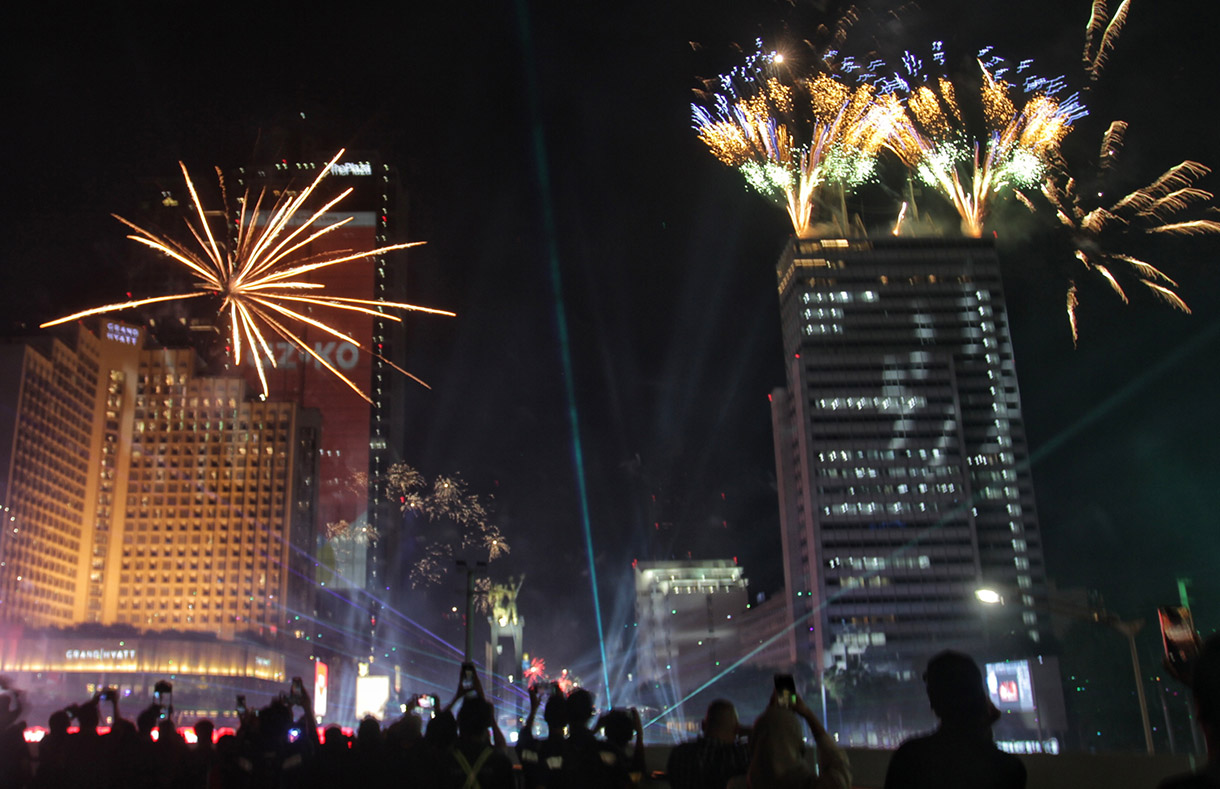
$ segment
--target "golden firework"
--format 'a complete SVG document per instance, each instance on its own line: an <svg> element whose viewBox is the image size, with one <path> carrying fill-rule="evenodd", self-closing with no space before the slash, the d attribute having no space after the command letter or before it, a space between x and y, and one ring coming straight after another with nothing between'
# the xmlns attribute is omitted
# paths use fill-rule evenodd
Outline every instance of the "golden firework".
<svg viewBox="0 0 1220 789"><path fill-rule="evenodd" d="M1209 219L1190 219L1175 221L1180 213L1212 199L1212 194L1194 185L1197 180L1210 172L1209 168L1195 161L1185 161L1168 170L1150 184L1129 193L1111 205L1089 207L1087 198L1092 194L1101 195L1099 190L1082 190L1063 164L1051 170L1042 190L1060 223L1071 232L1074 256L1087 271L1098 274L1124 303L1130 302L1117 273L1132 277L1156 297L1179 310L1189 313L1190 309L1176 291L1178 284L1155 265L1131 255L1112 250L1113 235L1132 231L1155 234L1192 235L1220 233L1220 222ZM1102 176L1114 165L1121 150L1127 125L1124 121L1114 121L1103 136L1098 158L1098 170ZM1073 342L1078 342L1078 290L1074 280L1069 282L1066 304Z"/></svg>
<svg viewBox="0 0 1220 789"><path fill-rule="evenodd" d="M1013 98L1014 88L1003 80L994 79L980 61L984 79L979 94L986 128L975 138L967 131L953 84L944 77L909 91L905 104L896 93L881 95L869 110L864 126L874 128L884 142L922 181L949 199L961 218L963 233L973 237L981 236L986 215L996 197L1009 189L1038 185L1056 155L1061 141L1071 128L1071 109L1046 93L1035 93L1019 108Z"/></svg>
<svg viewBox="0 0 1220 789"><path fill-rule="evenodd" d="M269 394L264 365L277 366L267 336L268 330L308 355L371 404L368 394L301 338L291 324L305 324L364 349L362 341L303 313L301 309L318 308L362 313L380 319L401 321L400 317L385 310L406 310L453 316L452 312L410 304L321 294L324 285L309 280L310 272L418 245L424 242L395 244L364 251L310 255L305 252L309 245L352 221L352 217L329 222L326 214L354 190L349 188L300 221L306 203L343 154L341 149L320 171L309 187L295 194L285 192L266 215L261 211L265 189L250 206L249 193L242 198L235 231L218 241L186 166L180 162L196 221L186 220L194 246L151 232L115 214L115 218L136 232L127 237L152 249L186 268L196 279L195 292L175 293L98 306L44 323L43 328L99 314L130 309L151 304L211 295L221 297L218 313L228 324L235 364L241 365L243 353L250 354L265 394ZM404 375L420 380L377 353L372 354ZM223 175L216 169L223 193Z"/></svg>
<svg viewBox="0 0 1220 789"><path fill-rule="evenodd" d="M1094 0L1085 33L1085 44L1082 56L1085 70L1092 81L1097 81L1117 38L1126 20L1130 0L1122 0L1113 15L1109 14L1106 0Z"/></svg>
<svg viewBox="0 0 1220 789"><path fill-rule="evenodd" d="M883 139L864 124L876 93L871 83L851 88L832 75L801 76L789 66L778 68L781 59L775 54L759 50L742 66L717 80L715 89L698 92L701 100L691 106L697 136L720 162L739 170L752 188L785 208L798 235L806 235L810 231L819 190L826 184L854 187L870 178Z"/></svg>

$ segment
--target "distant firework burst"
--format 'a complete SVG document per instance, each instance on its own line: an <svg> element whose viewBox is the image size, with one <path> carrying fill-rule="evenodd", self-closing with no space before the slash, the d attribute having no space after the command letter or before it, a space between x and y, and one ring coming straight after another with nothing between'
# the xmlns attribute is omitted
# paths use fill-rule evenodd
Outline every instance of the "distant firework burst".
<svg viewBox="0 0 1220 789"><path fill-rule="evenodd" d="M1184 217L1186 211L1212 200L1213 194L1195 186L1198 179L1210 172L1206 166L1192 161L1185 161L1168 170L1150 184L1134 191L1109 205L1097 205L1104 193L1101 185L1117 161L1128 124L1118 120L1110 125L1103 137L1098 157L1096 186L1083 190L1063 165L1053 170L1041 189L1060 223L1070 231L1075 257L1087 271L1098 274L1125 304L1129 299L1119 279L1129 276L1158 298L1189 314L1189 308L1176 291L1178 284L1153 264L1118 250L1114 246L1136 234L1202 235L1220 233L1220 222L1210 219ZM1066 298L1066 308L1074 344L1078 340L1078 320L1079 292L1074 279L1069 282Z"/></svg>
<svg viewBox="0 0 1220 789"><path fill-rule="evenodd" d="M459 477L437 476L430 484L418 470L404 463L397 463L390 467L385 479L385 494L397 503L404 514L414 515L416 532L413 536L419 549L409 572L412 586L431 585L439 583L455 560L466 553L484 553L488 562L508 554L510 549L498 527L492 522L486 507L478 495L470 492Z"/></svg>
<svg viewBox="0 0 1220 789"><path fill-rule="evenodd" d="M1086 113L1074 95L1061 101L1054 96L1064 87L1060 79L1048 80L1029 74L1030 60L1013 67L986 48L978 54L980 86L962 89L946 76L930 77L923 72L923 62L909 53L902 59L906 73L878 83L883 93L869 113L868 123L880 130L885 144L923 183L947 197L961 218L963 234L979 238L992 205L1004 192L1038 185L1057 156L1060 143L1077 119ZM939 45L934 45L936 63L944 63ZM1020 81L1016 86L1008 81L1010 77Z"/></svg>
<svg viewBox="0 0 1220 789"><path fill-rule="evenodd" d="M339 378L366 401L372 401L361 388L301 338L295 326L307 325L364 349L365 343L303 312L314 308L354 312L398 322L401 318L385 310L408 310L451 316L455 313L416 305L322 294L323 285L309 280L309 275L322 269L415 246L424 242L396 244L365 251L307 254L308 245L351 222L352 218L330 221L328 213L353 191L349 188L304 218L303 207L345 151L341 150L320 171L312 183L299 193L285 192L265 215L262 209L265 190L251 203L248 193L241 198L235 226L226 221L224 231L218 236L185 165L180 163L195 217L186 221L193 245L151 232L115 214L115 218L136 232L128 237L160 253L185 268L196 278L195 291L143 298L96 307L42 324L44 328L99 314L131 309L146 305L209 296L220 297L219 313L228 325L235 364L240 365L244 354L250 355L267 396L266 364L275 367L277 361L266 336L268 332L281 338ZM419 380L376 353L372 354L408 377ZM223 197L225 183L218 167L217 172ZM226 198L224 221L232 217Z"/></svg>
<svg viewBox="0 0 1220 789"><path fill-rule="evenodd" d="M871 178L881 141L864 121L875 97L875 88L865 82L852 87L842 79L829 74L803 75L776 52L764 52L760 40L757 52L749 57L744 65L710 82L692 105L692 122L699 138L719 161L738 170L752 188L785 208L798 235L809 234L820 188L832 183L849 189Z"/></svg>

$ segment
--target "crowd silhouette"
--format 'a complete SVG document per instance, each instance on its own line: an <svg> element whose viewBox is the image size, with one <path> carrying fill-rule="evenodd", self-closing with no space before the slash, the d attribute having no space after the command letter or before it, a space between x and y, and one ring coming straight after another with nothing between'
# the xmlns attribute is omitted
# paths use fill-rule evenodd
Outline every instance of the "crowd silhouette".
<svg viewBox="0 0 1220 789"><path fill-rule="evenodd" d="M171 705L152 704L130 721L121 716L117 694L105 689L86 702L51 714L45 735L35 748L24 742L21 695L0 679L0 789L223 789L409 786L425 789L627 789L655 779L665 780L675 789L850 789L853 784L849 760L785 676L779 675L765 711L751 727L740 725L733 703L720 699L709 704L699 739L672 747L664 774L647 775L642 721L636 710L613 709L595 718L595 698L581 687L565 695L557 685L531 687L529 713L511 751L472 665L465 663L454 699L442 708L434 696L430 721L409 713L383 727L374 717L365 718L351 737L334 725L319 735L311 703L300 682L259 710L244 711L237 731L214 738L214 723L201 719L193 725L198 742L189 746L173 722ZM929 701L941 724L934 733L905 742L890 759L885 789L1025 787L1025 768L1018 759L997 749L989 731L998 714L989 701L977 663L962 653L944 652L930 660L924 677ZM1209 639L1190 678L1211 764L1200 773L1166 781L1163 787L1219 787L1220 639ZM545 737L534 736L534 725L540 709L548 731ZM106 705L113 721L108 733L97 732ZM812 758L805 744L810 738L817 756Z"/></svg>

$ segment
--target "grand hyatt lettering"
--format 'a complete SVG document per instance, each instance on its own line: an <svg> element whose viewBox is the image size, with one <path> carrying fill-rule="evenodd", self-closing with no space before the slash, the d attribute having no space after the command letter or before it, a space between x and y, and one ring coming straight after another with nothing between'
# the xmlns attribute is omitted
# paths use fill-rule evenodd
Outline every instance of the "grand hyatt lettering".
<svg viewBox="0 0 1220 789"><path fill-rule="evenodd" d="M325 365L319 359L334 367L344 370L352 370L358 365L360 353L358 347L349 342L340 342L332 341L314 343L313 354L290 343L282 341L273 344L276 357L276 367L283 369L296 369L300 360L318 369L325 369ZM253 357L248 357L248 364L254 366Z"/></svg>
<svg viewBox="0 0 1220 789"><path fill-rule="evenodd" d="M136 649L70 649L65 651L65 659L71 661L95 660L100 661L117 661L134 660L136 656Z"/></svg>

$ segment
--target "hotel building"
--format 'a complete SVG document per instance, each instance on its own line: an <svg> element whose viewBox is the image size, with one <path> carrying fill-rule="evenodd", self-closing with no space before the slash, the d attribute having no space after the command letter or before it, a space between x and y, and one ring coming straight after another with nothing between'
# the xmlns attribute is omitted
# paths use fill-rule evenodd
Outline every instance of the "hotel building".
<svg viewBox="0 0 1220 789"><path fill-rule="evenodd" d="M203 630L224 636L247 630L275 632L284 627L289 609L311 610L316 460L319 431L317 414L292 403L251 400L241 378L200 377L194 350L143 348L143 329L103 319L98 334L79 326L73 346L52 337L0 349L5 386L0 399L6 417L0 424L0 496L6 520L0 543L0 620L36 626L61 626L79 623L129 624L145 630Z"/></svg>

